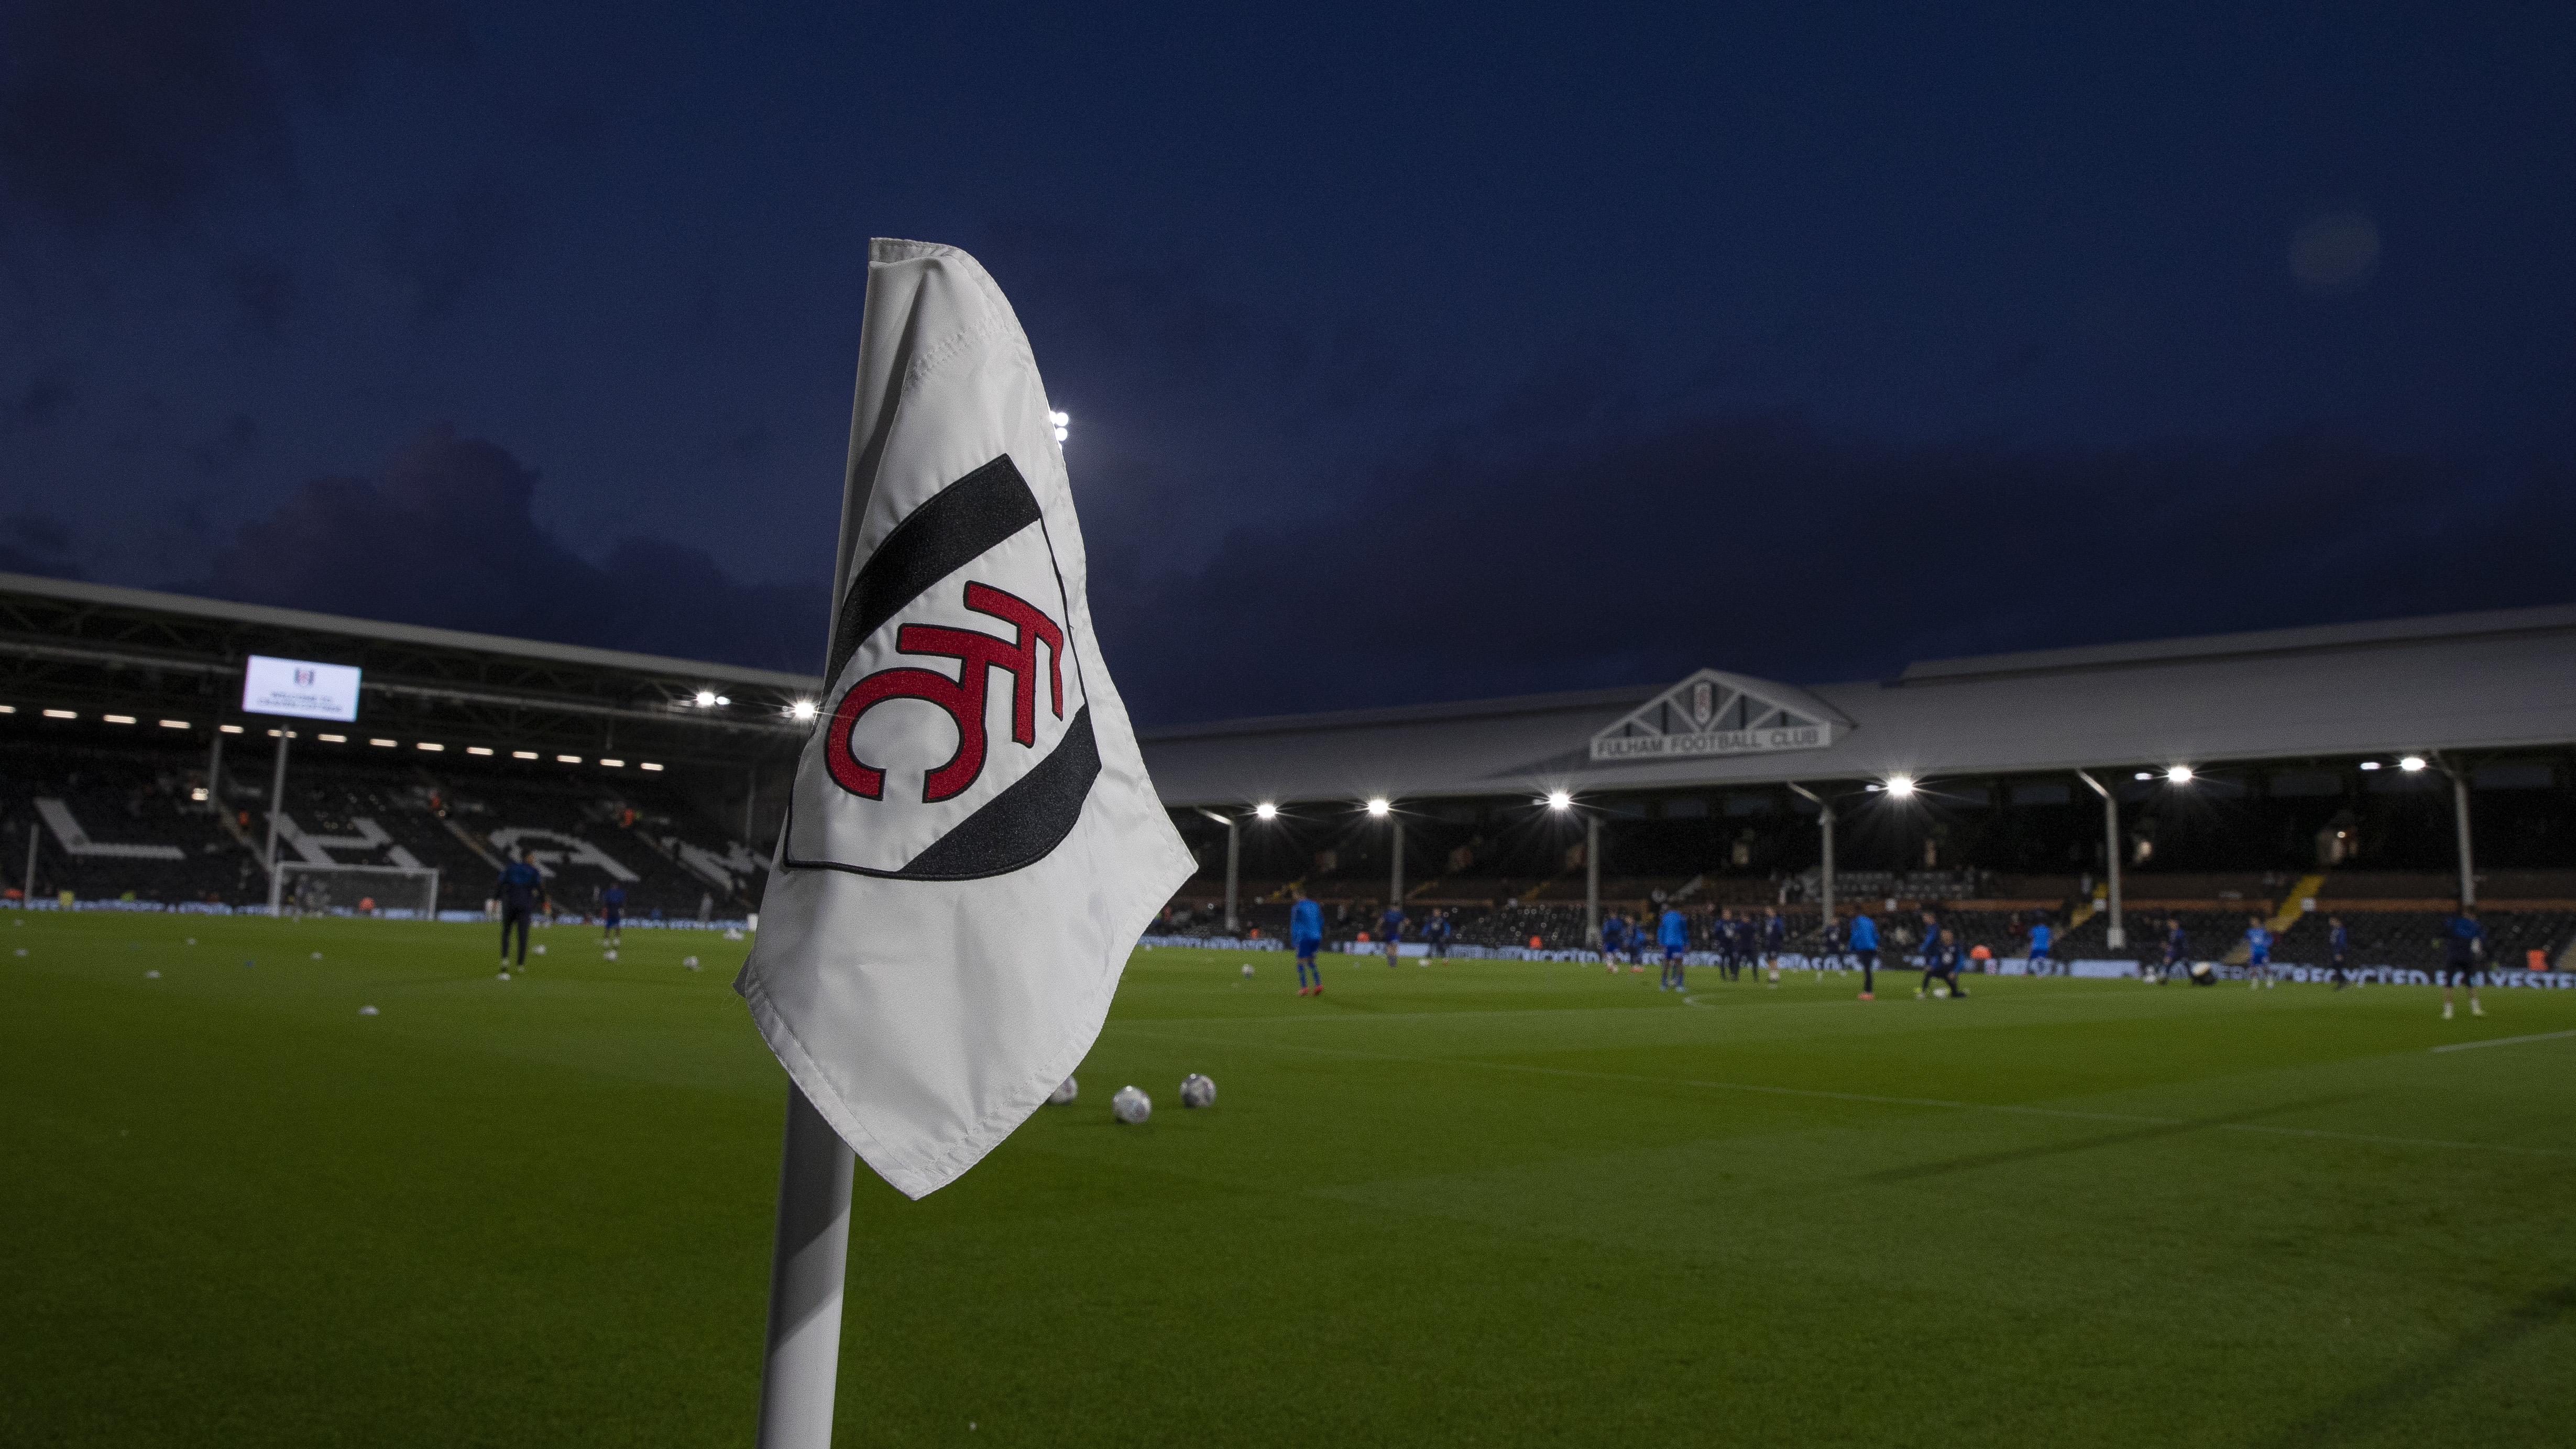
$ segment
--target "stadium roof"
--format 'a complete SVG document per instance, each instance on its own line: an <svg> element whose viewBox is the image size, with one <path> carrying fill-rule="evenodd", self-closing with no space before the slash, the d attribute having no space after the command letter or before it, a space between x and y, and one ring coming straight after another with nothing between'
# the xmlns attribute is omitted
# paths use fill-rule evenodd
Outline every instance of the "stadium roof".
<svg viewBox="0 0 2576 1449"><path fill-rule="evenodd" d="M1922 778L2443 751L2490 753L2576 743L2576 605L1924 661L1893 679L1799 688L1705 670L1676 685L1520 697L1444 705L1227 721L1142 732L1147 762L1166 804L1191 805L1641 789L1873 778L1901 772Z"/></svg>
<svg viewBox="0 0 2576 1449"><path fill-rule="evenodd" d="M150 693L220 705L228 691L214 681L238 676L244 655L258 653L359 665L370 710L386 709L478 739L528 744L623 738L632 747L715 764L795 747L808 729L785 715L792 701L817 697L820 679L783 672L372 620L0 572L0 690L49 703L119 704ZM700 690L719 691L730 704L703 710L691 702Z"/></svg>

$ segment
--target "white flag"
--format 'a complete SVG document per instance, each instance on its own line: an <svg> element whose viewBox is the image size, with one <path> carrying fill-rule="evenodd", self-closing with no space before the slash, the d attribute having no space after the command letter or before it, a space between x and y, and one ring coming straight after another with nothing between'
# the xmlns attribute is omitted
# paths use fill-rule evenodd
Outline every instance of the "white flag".
<svg viewBox="0 0 2576 1449"><path fill-rule="evenodd" d="M825 699L802 756L756 943L736 984L767 1041L801 1089L856 1153L896 1188L917 1199L961 1175L1038 1107L1089 1051L1136 939L1194 867L1155 793L1096 642L1087 602L1084 550L1045 392L1027 340L1001 291L975 259L951 247L883 239L872 243Z"/></svg>

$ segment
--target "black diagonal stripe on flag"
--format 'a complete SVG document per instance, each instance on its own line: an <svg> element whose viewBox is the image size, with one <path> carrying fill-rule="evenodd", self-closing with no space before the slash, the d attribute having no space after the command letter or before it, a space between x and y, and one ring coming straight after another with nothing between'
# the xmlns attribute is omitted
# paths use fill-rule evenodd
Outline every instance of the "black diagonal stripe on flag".
<svg viewBox="0 0 2576 1449"><path fill-rule="evenodd" d="M887 535L849 586L832 634L832 653L824 679L836 682L851 656L872 633L934 584L1041 518L1040 508L1024 479L1006 454L968 473L913 511Z"/></svg>
<svg viewBox="0 0 2576 1449"><path fill-rule="evenodd" d="M894 873L898 879L953 880L981 878L1015 871L1044 857L1072 831L1102 765L1087 703L1078 711L1059 744L1044 761Z"/></svg>

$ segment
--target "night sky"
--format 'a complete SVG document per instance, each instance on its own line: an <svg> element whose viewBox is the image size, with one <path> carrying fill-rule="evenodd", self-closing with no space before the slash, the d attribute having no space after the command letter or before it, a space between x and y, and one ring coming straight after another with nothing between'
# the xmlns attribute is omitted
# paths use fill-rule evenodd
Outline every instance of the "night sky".
<svg viewBox="0 0 2576 1449"><path fill-rule="evenodd" d="M977 253L1015 300L1071 437L1105 652L1142 723L1668 681L1704 664L1803 683L1876 676L1939 655L2576 599L2576 11L2564 6L2214 7L2203 18L1940 7L1343 7L609 6L0 2L0 568L782 668L818 669L868 236L950 241Z"/></svg>

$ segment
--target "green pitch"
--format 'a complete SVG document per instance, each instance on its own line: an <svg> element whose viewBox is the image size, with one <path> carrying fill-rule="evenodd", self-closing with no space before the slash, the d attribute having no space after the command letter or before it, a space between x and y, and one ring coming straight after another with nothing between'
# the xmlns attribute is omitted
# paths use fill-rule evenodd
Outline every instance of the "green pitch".
<svg viewBox="0 0 2576 1449"><path fill-rule="evenodd" d="M1688 1001L1593 967L1327 959L1328 994L1300 1000L1285 957L1165 950L1138 955L1072 1107L1046 1109L958 1185L915 1205L861 1173L840 1398L844 1442L906 1444L2563 1445L2576 1407L2576 1035L2439 1053L2442 1044L2576 1032L2576 992L2489 992L2485 1019L2443 1022L2428 988L2151 989L2134 983L1979 980L1969 1001L1916 1001L1904 976L1863 1005L1850 982L1726 986L1699 969ZM485 928L43 913L0 918L0 1286L9 1444L746 1444L753 1414L783 1083L727 985L745 947L704 933L630 932L621 961L602 961L595 930L557 927L530 977L497 983ZM1114 1125L1107 1098L1130 1081L1157 1098L1150 1125ZM1220 1085L1212 1111L1181 1110L1176 1082L1197 1069Z"/></svg>

